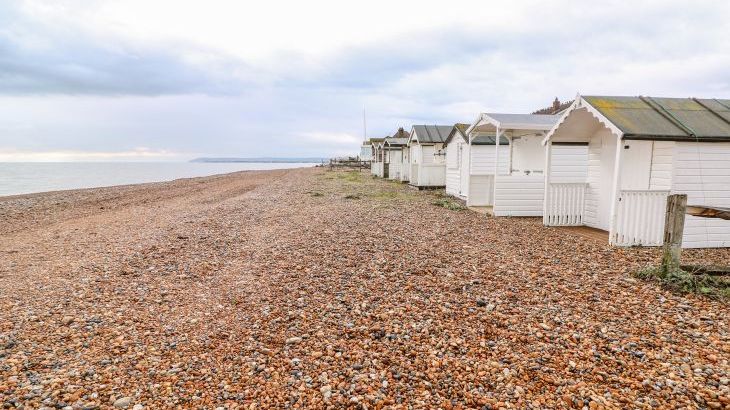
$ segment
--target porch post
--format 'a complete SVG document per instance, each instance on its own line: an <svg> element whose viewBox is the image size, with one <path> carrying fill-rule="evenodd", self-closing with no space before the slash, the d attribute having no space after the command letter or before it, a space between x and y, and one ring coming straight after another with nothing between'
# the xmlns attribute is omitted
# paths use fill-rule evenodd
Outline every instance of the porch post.
<svg viewBox="0 0 730 410"><path fill-rule="evenodd" d="M508 169L507 173L508 175L512 175L512 168L513 148L513 136L506 137L508 140L509 155L508 158ZM514 135L513 131L511 134Z"/></svg>
<svg viewBox="0 0 730 410"><path fill-rule="evenodd" d="M492 201L492 214L494 215L495 208L496 204L496 194L497 178L499 167L499 145L501 134L501 130L499 126L497 126L495 136L495 170L493 179L492 196L493 194Z"/></svg>
<svg viewBox="0 0 730 410"><path fill-rule="evenodd" d="M468 165L467 180L466 185L467 189L466 196L466 205L469 206L472 204L471 193L470 188L471 190L471 184L470 180L472 173L472 147L473 149L472 142L473 138L471 132L467 136L468 152L469 160Z"/></svg>
<svg viewBox="0 0 730 410"><path fill-rule="evenodd" d="M550 191L551 160L552 145L552 142L553 141L549 140L546 145L545 149L544 176L544 184L543 207L543 225L549 225L549 212L548 208Z"/></svg>
<svg viewBox="0 0 730 410"><path fill-rule="evenodd" d="M609 221L609 244L614 245L615 241L618 203L620 199L621 182L620 178L621 172L623 145L622 135L617 135L617 143L615 160L613 181L612 198Z"/></svg>

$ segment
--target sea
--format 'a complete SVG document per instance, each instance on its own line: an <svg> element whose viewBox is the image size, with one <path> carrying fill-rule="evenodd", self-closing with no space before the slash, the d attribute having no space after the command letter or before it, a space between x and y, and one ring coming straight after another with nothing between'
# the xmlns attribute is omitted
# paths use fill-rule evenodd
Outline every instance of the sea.
<svg viewBox="0 0 730 410"><path fill-rule="evenodd" d="M262 170L285 169L303 167L313 167L314 163L247 162L225 163L191 162L32 162L25 163L14 162L0 163L0 196L4 196L51 191L111 186L142 183L167 181L183 178L199 177L248 170Z"/></svg>

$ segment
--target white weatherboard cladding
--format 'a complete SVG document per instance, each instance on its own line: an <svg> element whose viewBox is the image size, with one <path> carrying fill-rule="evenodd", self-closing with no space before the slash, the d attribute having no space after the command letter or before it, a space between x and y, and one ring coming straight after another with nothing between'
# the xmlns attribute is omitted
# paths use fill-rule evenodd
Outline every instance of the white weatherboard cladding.
<svg viewBox="0 0 730 410"><path fill-rule="evenodd" d="M603 127L590 137L588 149L588 173L585 197L584 223L588 226L604 230L609 230L610 209L612 201L612 193L617 139L608 129Z"/></svg>
<svg viewBox="0 0 730 410"><path fill-rule="evenodd" d="M426 186L441 187L445 186L446 180L446 170L445 166L438 164L422 164L418 166L418 181L417 186Z"/></svg>
<svg viewBox="0 0 730 410"><path fill-rule="evenodd" d="M459 168L460 176L460 184L459 193L460 197L465 198L468 196L469 190L470 166L470 159L471 155L470 150L470 145L464 142L460 147L460 156L459 154L460 162Z"/></svg>
<svg viewBox="0 0 730 410"><path fill-rule="evenodd" d="M468 191L469 169L469 144L460 139L455 139L445 148L446 156L446 193L464 199L467 197Z"/></svg>
<svg viewBox="0 0 730 410"><path fill-rule="evenodd" d="M411 155L416 155L411 160L411 176L409 184L422 187L442 187L446 185L446 161L443 155L435 155L441 148L443 144L432 145L412 144L416 149L411 151Z"/></svg>
<svg viewBox="0 0 730 410"><path fill-rule="evenodd" d="M544 148L541 143L542 139L542 134L533 134L535 133L512 138L512 151L511 168L512 174L518 173L525 174L530 174L544 169Z"/></svg>
<svg viewBox="0 0 730 410"><path fill-rule="evenodd" d="M432 164L435 162L434 159L435 147L432 145L422 145L421 148L421 154L422 158L420 163L423 164Z"/></svg>
<svg viewBox="0 0 730 410"><path fill-rule="evenodd" d="M493 211L495 216L542 216L543 205L544 179L542 174L536 174L534 175L512 175L498 176L496 182L496 188Z"/></svg>
<svg viewBox="0 0 730 410"><path fill-rule="evenodd" d="M588 151L588 167L587 184L585 194L584 222L587 226L598 227L599 197L599 192L601 181L601 133L597 133L589 140ZM610 136L610 133L606 130L605 134Z"/></svg>
<svg viewBox="0 0 730 410"><path fill-rule="evenodd" d="M400 180L403 166L402 160L403 162L403 150L399 148L391 151L391 161L389 171L389 179L394 180Z"/></svg>
<svg viewBox="0 0 730 410"><path fill-rule="evenodd" d="M495 145L471 145L468 152L470 164L466 164L470 169L468 179L466 182L468 188L466 194L468 206L488 206L493 205L494 187L495 155ZM499 145L500 152L499 159L500 165L499 170L501 174L507 174L509 165L509 147L506 145Z"/></svg>
<svg viewBox="0 0 730 410"><path fill-rule="evenodd" d="M447 194L455 196L459 195L461 181L460 179L461 175L460 164L460 156L461 142L457 142L455 138L446 148L446 186L445 190Z"/></svg>
<svg viewBox="0 0 730 410"><path fill-rule="evenodd" d="M376 163L375 164L375 175L379 177L383 177L384 163L382 162L378 162Z"/></svg>
<svg viewBox="0 0 730 410"><path fill-rule="evenodd" d="M467 206L489 206L493 204L494 185L494 175L476 175L472 174L469 178L469 190L467 198Z"/></svg>
<svg viewBox="0 0 730 410"><path fill-rule="evenodd" d="M544 173L537 171L526 175L522 172L513 171L512 175L502 176L497 176L494 209L495 216L542 216L543 212L544 188ZM587 178L588 150L587 145L557 145L552 148L552 170L551 183L585 183ZM544 149L542 145L540 154L544 164ZM513 154L517 154L519 150L516 144L513 148Z"/></svg>
<svg viewBox="0 0 730 410"><path fill-rule="evenodd" d="M495 167L495 145L471 145L471 175L493 175ZM508 174L509 158L509 147L506 145L500 145L499 150L499 174Z"/></svg>
<svg viewBox="0 0 730 410"><path fill-rule="evenodd" d="M648 190L650 183L650 176L653 145L653 141L638 141L628 140L622 142L621 147L622 151L621 178L620 176L621 185L621 189L628 190Z"/></svg>
<svg viewBox="0 0 730 410"><path fill-rule="evenodd" d="M673 155L675 144L674 142L653 141L653 148L650 175L649 189L654 190L670 190L671 186L673 166Z"/></svg>
<svg viewBox="0 0 730 410"><path fill-rule="evenodd" d="M553 183L582 183L587 182L588 174L588 145L554 145L552 147L551 173L550 180Z"/></svg>
<svg viewBox="0 0 730 410"><path fill-rule="evenodd" d="M597 228L605 230L610 230L610 220L611 208L614 198L613 191L614 171L616 167L615 161L617 146L617 138L606 129L606 133L601 133L601 150L600 177L598 187L598 201Z"/></svg>
<svg viewBox="0 0 730 410"><path fill-rule="evenodd" d="M673 158L672 193L688 194L688 205L708 205L722 207L730 207L730 143L699 143L677 142L674 147ZM687 215L683 239L683 247L689 248L708 247L730 247L730 221L713 218L700 218Z"/></svg>
<svg viewBox="0 0 730 410"><path fill-rule="evenodd" d="M416 164L421 162L420 155L421 151L421 147L420 144L412 144L410 147L409 158L410 156L410 163L412 164Z"/></svg>
<svg viewBox="0 0 730 410"><path fill-rule="evenodd" d="M402 151L402 158L401 175L400 182L406 182L409 180L410 170L410 159L409 161L410 153L410 147L404 147Z"/></svg>

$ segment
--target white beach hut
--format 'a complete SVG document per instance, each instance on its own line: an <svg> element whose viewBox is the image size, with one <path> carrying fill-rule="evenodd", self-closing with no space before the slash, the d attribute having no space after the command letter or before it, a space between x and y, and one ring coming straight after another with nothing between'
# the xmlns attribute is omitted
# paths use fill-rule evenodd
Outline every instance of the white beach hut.
<svg viewBox="0 0 730 410"><path fill-rule="evenodd" d="M470 192L475 196L469 205L491 207L490 212L495 216L542 216L543 209L545 156L542 142L547 131L551 129L560 117L556 115L527 114L482 113L465 133L473 138L480 134L498 135L507 140L508 146L498 149L495 145L489 163L492 168ZM572 182L585 180L587 160L587 143L565 144L555 148L555 165L560 164L560 174L554 177L562 182Z"/></svg>
<svg viewBox="0 0 730 410"><path fill-rule="evenodd" d="M382 158L382 150L379 148L385 138L371 138L368 140L370 143L370 174L374 176L379 176L383 173Z"/></svg>
<svg viewBox="0 0 730 410"><path fill-rule="evenodd" d="M466 131L471 125L458 123L454 125L445 142L446 160L446 193L467 201L468 206L484 206L491 204L490 199L489 185L495 168L495 143L494 132L490 133L473 130L470 138ZM503 136L500 141L500 168L507 167L508 141Z"/></svg>
<svg viewBox="0 0 730 410"><path fill-rule="evenodd" d="M404 169L408 168L407 157L408 146L407 146L409 134L402 128L399 128L397 132L391 136L385 138L384 143L385 167L389 168L388 169L387 179L402 181L404 177L403 174Z"/></svg>
<svg viewBox="0 0 730 410"><path fill-rule="evenodd" d="M385 178L393 180L400 180L403 167L403 153L407 148L407 138L399 138L389 137L384 139L384 167L387 171Z"/></svg>
<svg viewBox="0 0 730 410"><path fill-rule="evenodd" d="M411 130L408 142L409 150L409 183L414 186L421 188L430 188L445 187L446 181L446 170L445 151L443 150L444 142L453 126L435 125L414 125Z"/></svg>
<svg viewBox="0 0 730 410"><path fill-rule="evenodd" d="M554 172L548 173L545 182L544 224L552 226L583 225L607 231L610 244L622 246L653 246L662 244L667 194L673 193L687 194L689 205L730 207L730 100L677 98L579 96L546 136L546 170L553 170L556 143L588 143L589 157L586 180L572 183L560 183L553 180ZM730 247L730 221L686 216L683 247Z"/></svg>
<svg viewBox="0 0 730 410"><path fill-rule="evenodd" d="M359 159L362 161L371 161L372 157L372 150L373 152L372 145L370 141L371 140L367 140L362 143L360 150Z"/></svg>
<svg viewBox="0 0 730 410"><path fill-rule="evenodd" d="M371 174L378 177L383 177L384 173L384 157L383 144L384 138L371 138L372 155L371 166Z"/></svg>
<svg viewBox="0 0 730 410"><path fill-rule="evenodd" d="M408 145L407 139L406 144L402 150L402 164L400 176L399 181L402 182L408 182L410 174L410 148Z"/></svg>
<svg viewBox="0 0 730 410"><path fill-rule="evenodd" d="M447 138L445 144L447 171L446 192L459 198L466 200L468 206L486 206L492 204L493 184L492 184L496 161L495 148L495 133L473 129L467 134L470 124L456 124ZM501 173L506 171L509 150L507 137L500 137L499 157Z"/></svg>
<svg viewBox="0 0 730 410"><path fill-rule="evenodd" d="M453 126L451 131L444 142L446 154L446 185L445 190L447 194L466 200L468 193L468 189L470 146L465 132L470 124L458 123Z"/></svg>

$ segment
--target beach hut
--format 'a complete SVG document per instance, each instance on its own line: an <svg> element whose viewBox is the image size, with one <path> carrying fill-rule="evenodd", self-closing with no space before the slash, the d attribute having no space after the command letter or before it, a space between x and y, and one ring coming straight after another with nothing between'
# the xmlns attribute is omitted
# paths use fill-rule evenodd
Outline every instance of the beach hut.
<svg viewBox="0 0 730 410"><path fill-rule="evenodd" d="M372 157L372 145L369 139L365 141L364 140L360 148L359 160L363 161L371 161Z"/></svg>
<svg viewBox="0 0 730 410"><path fill-rule="evenodd" d="M446 185L445 190L447 194L466 200L468 195L468 188L470 147L466 131L470 124L456 123L452 128L444 143L446 154Z"/></svg>
<svg viewBox="0 0 730 410"><path fill-rule="evenodd" d="M477 119L465 132L473 138L486 138L478 135L498 135L507 142L506 147L500 144L499 149L494 143L494 137L488 137L488 141L492 144L492 155L488 158L491 169L487 169L469 193L475 195L470 202L470 206L488 206L487 211L495 216L542 216L543 209L545 156L542 142L546 134L559 119L559 115L527 114L483 113ZM561 174L555 177L562 182L573 182L585 179L585 168L587 164L587 144L574 144L562 146L555 151L555 163L561 165Z"/></svg>
<svg viewBox="0 0 730 410"><path fill-rule="evenodd" d="M378 176L382 177L383 170L382 145L384 138L370 138L371 156L371 175Z"/></svg>
<svg viewBox="0 0 730 410"><path fill-rule="evenodd" d="M419 188L432 188L445 187L446 181L446 170L445 151L443 150L444 142L451 130L453 126L435 125L414 125L411 130L408 141L409 151L409 183Z"/></svg>
<svg viewBox="0 0 730 410"><path fill-rule="evenodd" d="M589 160L586 169L586 180L564 184L553 180L554 173L548 172L545 182L544 224L549 226L582 225L607 231L609 244L621 246L653 246L662 244L667 194L688 194L688 205L730 207L730 100L681 98L579 96L542 141L546 146L545 164L548 171L555 170L553 161L556 145L562 143L588 143ZM730 246L730 220L702 218L687 215L682 246L695 248Z"/></svg>
<svg viewBox="0 0 730 410"><path fill-rule="evenodd" d="M407 167L407 156L404 155L408 148L407 146L409 134L402 128L400 128L393 136L385 138L384 143L384 154L385 158L384 163L384 167L388 169L387 177L388 179L401 181L403 180L403 169Z"/></svg>
<svg viewBox="0 0 730 410"><path fill-rule="evenodd" d="M495 141L494 132L489 132L472 129L470 133L466 133L471 124L455 124L445 142L446 160L446 192L451 195L467 201L468 206L484 206L491 205L491 197L490 186L495 167ZM508 155L508 140L503 136L500 140L500 168L506 167Z"/></svg>

